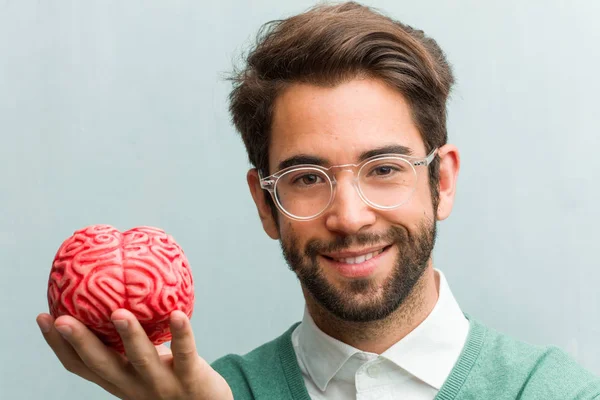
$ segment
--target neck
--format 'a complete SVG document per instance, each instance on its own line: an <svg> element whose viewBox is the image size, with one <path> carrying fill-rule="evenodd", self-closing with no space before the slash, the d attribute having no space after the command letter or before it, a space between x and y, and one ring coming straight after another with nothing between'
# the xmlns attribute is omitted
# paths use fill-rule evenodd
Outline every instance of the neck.
<svg viewBox="0 0 600 400"><path fill-rule="evenodd" d="M439 276L434 270L431 262L409 295L396 311L383 320L367 322L358 322L344 321L333 315L319 304L309 295L305 291L305 297L308 310L317 327L328 335L362 351L380 354L407 335L426 319L433 309L438 299L439 287Z"/></svg>

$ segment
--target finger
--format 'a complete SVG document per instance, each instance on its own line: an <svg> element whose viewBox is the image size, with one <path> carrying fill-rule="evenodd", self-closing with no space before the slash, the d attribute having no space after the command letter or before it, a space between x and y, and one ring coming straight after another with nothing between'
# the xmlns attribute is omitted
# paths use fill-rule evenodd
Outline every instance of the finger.
<svg viewBox="0 0 600 400"><path fill-rule="evenodd" d="M141 325L137 319L130 311L124 309L120 309L113 312L111 318L122 339L127 358L137 373L148 383L159 383L162 385L168 384L164 381L169 372L163 366L156 348L149 338Z"/></svg>
<svg viewBox="0 0 600 400"><path fill-rule="evenodd" d="M184 392L197 398L206 398L233 399L233 395L230 388L224 378L219 374L203 359L198 355L191 325L186 314L180 311L173 311L170 317L172 338L171 345L171 350L173 354L173 368L182 385L182 388Z"/></svg>
<svg viewBox="0 0 600 400"><path fill-rule="evenodd" d="M57 318L54 324L55 328L72 347L82 361L90 370L101 378L113 384L118 388L128 388L135 383L132 376L127 372L123 360L119 354L109 348L93 333L82 323L76 319L70 316L62 316Z"/></svg>
<svg viewBox="0 0 600 400"><path fill-rule="evenodd" d="M173 366L175 374L184 382L191 382L197 380L200 376L200 371L202 366L201 359L198 355L192 328L187 315L181 311L178 310L171 313L170 318L170 325L172 336L171 347L171 351L173 355Z"/></svg>
<svg viewBox="0 0 600 400"><path fill-rule="evenodd" d="M117 397L123 398L122 392L113 384L102 378L87 367L73 348L62 336L56 329L54 325L54 319L50 314L42 313L37 316L36 320L45 340L66 370L98 385L108 392Z"/></svg>

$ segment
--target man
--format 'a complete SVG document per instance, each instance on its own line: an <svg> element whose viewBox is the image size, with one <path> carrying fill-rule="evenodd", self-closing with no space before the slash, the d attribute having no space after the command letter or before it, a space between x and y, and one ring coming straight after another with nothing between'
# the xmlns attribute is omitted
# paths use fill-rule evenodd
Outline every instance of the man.
<svg viewBox="0 0 600 400"><path fill-rule="evenodd" d="M305 317L279 337L244 356L228 355L209 365L198 356L189 322L181 311L171 314L172 353L158 353L130 312L117 309L111 316L125 343L127 359L109 350L79 322L66 316L53 321L46 313L37 318L46 339L66 368L123 399L517 399L600 399L600 380L574 362L561 349L532 347L496 332L461 312L441 271L434 269L431 257L436 235L436 221L447 219L452 209L460 163L458 148L446 142L446 102L453 83L452 73L437 43L420 32L353 2L334 6L319 6L303 14L271 24L248 59L247 66L236 75L230 109L254 167L246 177L266 234L280 242L286 260L299 279L306 302Z"/></svg>

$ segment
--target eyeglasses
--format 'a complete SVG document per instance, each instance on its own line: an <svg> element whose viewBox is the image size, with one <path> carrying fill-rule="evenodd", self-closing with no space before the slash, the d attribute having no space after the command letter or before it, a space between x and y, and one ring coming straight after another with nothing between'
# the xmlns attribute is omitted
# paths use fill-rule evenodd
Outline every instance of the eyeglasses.
<svg viewBox="0 0 600 400"><path fill-rule="evenodd" d="M416 189L417 183L417 172L415 167L422 166L429 166L437 153L437 148L424 158L409 157L396 154L385 154L371 157L357 164L347 164L332 166L327 168L316 165L297 165L283 169L263 179L259 171L260 184L262 189L269 191L278 209L290 218L296 220L304 221L316 218L328 209L334 200L337 182L335 177L336 171L349 171L353 173L354 177L353 183L360 197L367 205L380 210L391 210L399 207L407 202L411 197Z"/></svg>

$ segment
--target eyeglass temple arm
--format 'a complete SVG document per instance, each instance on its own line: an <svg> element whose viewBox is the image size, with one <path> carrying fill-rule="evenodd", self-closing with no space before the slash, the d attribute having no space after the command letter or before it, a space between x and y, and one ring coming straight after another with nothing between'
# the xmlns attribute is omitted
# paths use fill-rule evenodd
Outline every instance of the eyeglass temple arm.
<svg viewBox="0 0 600 400"><path fill-rule="evenodd" d="M437 154L438 150L436 147L424 160L421 160L413 162L413 165L416 166L422 166L420 165L428 166L433 160Z"/></svg>
<svg viewBox="0 0 600 400"><path fill-rule="evenodd" d="M259 170L258 172L259 180L261 188L264 189L269 190L273 190L273 186L274 186L275 181L276 180L263 178L262 174Z"/></svg>

